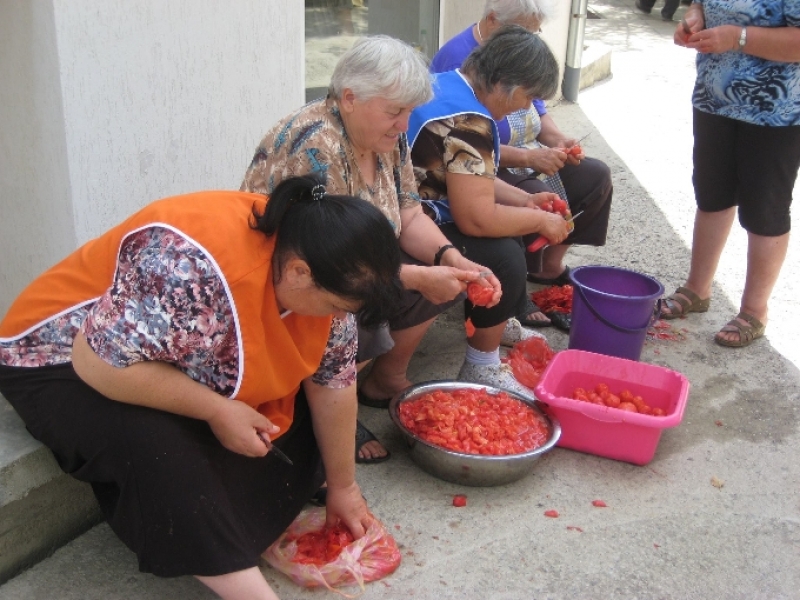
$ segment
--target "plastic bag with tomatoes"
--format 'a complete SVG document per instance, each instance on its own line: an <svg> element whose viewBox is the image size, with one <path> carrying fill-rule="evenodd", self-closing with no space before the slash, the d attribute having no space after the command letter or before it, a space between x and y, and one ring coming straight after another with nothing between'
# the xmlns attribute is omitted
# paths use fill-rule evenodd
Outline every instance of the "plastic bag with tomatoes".
<svg viewBox="0 0 800 600"><path fill-rule="evenodd" d="M516 379L528 388L534 388L538 383L545 369L555 354L544 339L537 337L533 337L517 343L508 354L507 361Z"/></svg>
<svg viewBox="0 0 800 600"><path fill-rule="evenodd" d="M283 534L268 549L262 556L271 566L287 575L297 584L304 587L325 587L347 597L353 597L334 588L343 586L358 585L363 593L365 582L381 579L395 571L401 560L401 554L394 539L378 519L373 519L364 537L351 542L352 536L344 527L326 528L326 508L314 507L302 511Z"/></svg>

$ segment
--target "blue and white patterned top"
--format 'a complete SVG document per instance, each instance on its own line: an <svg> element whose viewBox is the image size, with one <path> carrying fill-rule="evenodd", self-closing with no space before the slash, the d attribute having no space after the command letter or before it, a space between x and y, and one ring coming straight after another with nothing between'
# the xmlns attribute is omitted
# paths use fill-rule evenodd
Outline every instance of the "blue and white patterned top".
<svg viewBox="0 0 800 600"><path fill-rule="evenodd" d="M764 126L783 126L800 125L800 64L765 60L736 50L718 54L697 53L697 79L693 95L693 106L701 111ZM704 9L706 28L728 25L766 27L800 26L800 0L696 0Z"/></svg>

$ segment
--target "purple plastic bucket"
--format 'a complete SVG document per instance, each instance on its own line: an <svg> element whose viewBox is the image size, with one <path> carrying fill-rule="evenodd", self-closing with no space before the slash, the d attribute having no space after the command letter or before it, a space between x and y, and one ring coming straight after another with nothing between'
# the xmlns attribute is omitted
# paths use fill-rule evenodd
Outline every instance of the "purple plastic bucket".
<svg viewBox="0 0 800 600"><path fill-rule="evenodd" d="M568 349L583 350L638 361L645 341L647 330L654 318L657 300L664 292L664 286L654 278L631 270L606 266L582 266L569 271L573 285L573 308Z"/></svg>

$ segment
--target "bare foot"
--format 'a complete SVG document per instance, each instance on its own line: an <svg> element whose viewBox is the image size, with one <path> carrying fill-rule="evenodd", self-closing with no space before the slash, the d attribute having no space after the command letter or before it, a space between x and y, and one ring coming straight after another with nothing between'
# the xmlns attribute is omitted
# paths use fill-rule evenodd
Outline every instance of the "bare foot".
<svg viewBox="0 0 800 600"><path fill-rule="evenodd" d="M362 445L358 453L359 457L365 460L368 460L376 458L381 458L386 456L387 452L383 446L376 440L371 440Z"/></svg>
<svg viewBox="0 0 800 600"><path fill-rule="evenodd" d="M359 421L357 425L355 440L358 458L360 462L383 459L389 454L388 452L368 429Z"/></svg>
<svg viewBox="0 0 800 600"><path fill-rule="evenodd" d="M550 319L546 316L540 311L536 311L538 312L533 312L527 315L526 320L535 321L540 321L544 323L551 323Z"/></svg>

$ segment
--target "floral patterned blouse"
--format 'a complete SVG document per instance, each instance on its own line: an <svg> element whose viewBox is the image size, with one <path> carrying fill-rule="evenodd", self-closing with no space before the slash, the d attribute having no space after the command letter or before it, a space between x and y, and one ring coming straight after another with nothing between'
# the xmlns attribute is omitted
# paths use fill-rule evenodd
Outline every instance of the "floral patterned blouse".
<svg viewBox="0 0 800 600"><path fill-rule="evenodd" d="M268 195L285 178L319 172L325 177L327 193L357 196L375 205L387 218L398 237L401 229L400 209L418 205L419 201L406 136L402 134L393 152L378 154L376 178L372 186L367 185L356 163L351 145L336 101L329 97L312 102L282 120L267 133L261 142L246 173L240 190Z"/></svg>
<svg viewBox="0 0 800 600"><path fill-rule="evenodd" d="M35 367L68 363L71 359L72 342L79 331L84 334L91 348L106 362L116 367L124 367L142 361L163 361L174 365L194 380L205 384L221 395L230 395L235 388L238 371L238 342L231 306L222 281L204 252L179 234L167 228L155 226L138 231L127 237L121 246L115 278L109 290L95 301L49 321L20 339L0 341L0 364L16 367ZM352 314L343 319L334 318L326 350L318 370L311 378L314 383L331 388L344 388L355 383L356 326Z"/></svg>
<svg viewBox="0 0 800 600"><path fill-rule="evenodd" d="M771 61L736 51L714 54L697 53L697 78L693 94L693 105L700 111L764 126L800 126L800 62L785 62ZM800 0L696 0L703 8L706 28L729 24L745 27L800 27Z"/></svg>

